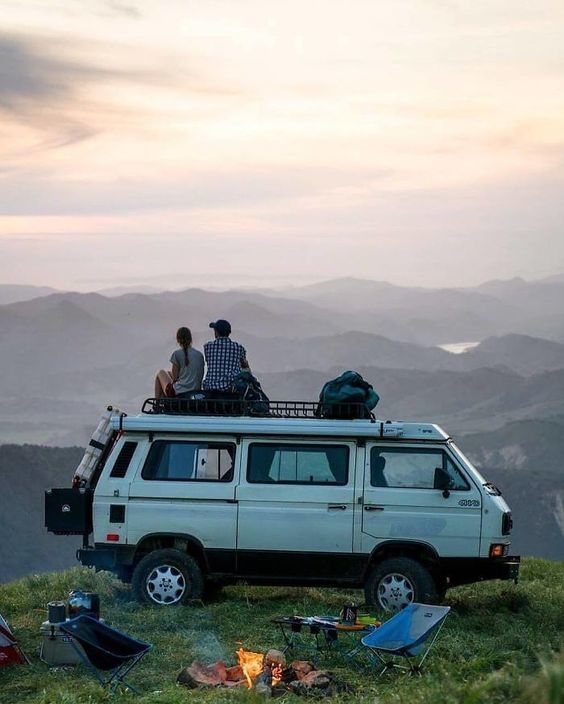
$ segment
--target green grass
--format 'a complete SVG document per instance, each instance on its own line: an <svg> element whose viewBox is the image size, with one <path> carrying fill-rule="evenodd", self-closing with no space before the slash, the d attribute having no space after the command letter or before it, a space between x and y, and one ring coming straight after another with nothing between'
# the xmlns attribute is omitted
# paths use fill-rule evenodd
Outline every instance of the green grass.
<svg viewBox="0 0 564 704"><path fill-rule="evenodd" d="M221 658L234 662L234 652L241 644L256 652L283 645L279 633L268 620L277 615L337 613L346 600L362 601L361 592L308 588L272 588L228 587L208 605L164 609L142 606L131 600L129 588L108 575L79 568L59 574L32 576L0 587L0 610L11 625L32 661L32 666L0 670L0 704L94 704L107 701L164 704L211 702L247 703L263 701L257 694L244 690L188 690L175 684L177 672L196 658L209 662ZM564 658L561 651L564 631L564 564L528 558L523 564L520 585L498 582L486 583L450 590L445 601L453 609L430 655L422 678L413 678L393 671L377 681L371 671L357 672L338 658L324 663L353 688L354 693L332 697L332 702L352 702L428 704L465 704L507 702L527 704L564 704ZM102 602L102 616L110 623L134 636L150 641L155 647L132 674L131 681L143 691L142 697L123 691L111 698L83 668L50 669L39 660L39 625L46 617L45 605L51 600L62 599L73 587L99 591ZM299 701L294 695L286 694L281 701Z"/></svg>

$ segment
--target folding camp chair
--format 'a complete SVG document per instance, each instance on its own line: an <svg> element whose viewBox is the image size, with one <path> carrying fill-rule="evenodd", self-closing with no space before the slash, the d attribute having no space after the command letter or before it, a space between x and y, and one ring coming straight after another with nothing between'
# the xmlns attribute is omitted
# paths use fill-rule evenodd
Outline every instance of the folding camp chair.
<svg viewBox="0 0 564 704"><path fill-rule="evenodd" d="M59 624L59 629L71 637L71 643L85 665L91 669L103 687L108 686L111 692L115 691L120 683L134 692L140 694L138 690L130 684L126 682L124 678L151 648L151 644L136 640L117 630L89 616L83 615ZM110 677L104 678L100 672L108 672Z"/></svg>
<svg viewBox="0 0 564 704"><path fill-rule="evenodd" d="M362 644L369 648L371 652L384 666L379 676L391 668L407 669L413 674L420 673L422 665L438 635L450 610L450 607L412 603L362 639ZM404 658L407 663L408 667L399 666L393 659L387 659L383 656Z"/></svg>

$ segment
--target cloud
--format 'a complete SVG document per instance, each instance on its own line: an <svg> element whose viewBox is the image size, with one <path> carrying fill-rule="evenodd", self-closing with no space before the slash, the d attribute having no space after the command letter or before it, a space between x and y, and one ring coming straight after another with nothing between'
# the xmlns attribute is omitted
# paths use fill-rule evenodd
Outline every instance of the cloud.
<svg viewBox="0 0 564 704"><path fill-rule="evenodd" d="M5 119L36 130L42 135L33 147L34 151L61 147L91 137L98 132L95 127L73 116L72 109L76 85L102 77L105 72L95 68L68 61L53 58L39 43L20 37L3 34L0 38L0 110Z"/></svg>
<svg viewBox="0 0 564 704"><path fill-rule="evenodd" d="M30 169L19 175L7 171L3 183L0 169L0 212L6 216L64 216L131 215L135 213L162 212L184 209L188 210L261 207L270 204L295 202L307 198L332 198L339 193L365 183L374 184L387 177L388 173L375 168L350 170L300 166L296 168L256 169L250 168L219 172L212 170L185 170L171 175L160 172L151 177L131 178L126 181L97 183L87 180L53 180L48 170ZM28 194L34 192L34 198L30 200Z"/></svg>
<svg viewBox="0 0 564 704"><path fill-rule="evenodd" d="M129 17L133 19L137 19L141 17L140 9L132 3L119 0L105 0L103 3L104 8L108 13Z"/></svg>
<svg viewBox="0 0 564 704"><path fill-rule="evenodd" d="M199 96L203 99L212 98L238 99L243 93L238 87L209 75L207 69L188 57L182 62L164 52L140 58L131 67L131 52L126 47L94 40L86 45L69 39L56 41L39 36L0 33L0 124L5 128L28 128L36 132L31 145L28 138L23 146L14 145L12 139L4 137L4 144L12 158L61 147L91 138L115 123L141 122L144 114L148 115L158 109L159 101L146 100L143 106L136 98L133 105L123 102L122 95L145 96L153 93ZM124 11L131 7L117 3Z"/></svg>
<svg viewBox="0 0 564 704"><path fill-rule="evenodd" d="M69 71L64 65L40 56L30 47L28 41L5 35L0 37L0 107L7 110L18 111L24 101L59 98L68 91L64 74Z"/></svg>

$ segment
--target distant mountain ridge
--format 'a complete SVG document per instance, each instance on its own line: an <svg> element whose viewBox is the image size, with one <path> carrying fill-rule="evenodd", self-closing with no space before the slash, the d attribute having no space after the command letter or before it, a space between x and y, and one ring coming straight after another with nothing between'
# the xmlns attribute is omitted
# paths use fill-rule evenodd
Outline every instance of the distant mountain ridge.
<svg viewBox="0 0 564 704"><path fill-rule="evenodd" d="M40 286L13 284L0 284L0 305L4 305L29 300L46 296L58 292L57 289L46 286Z"/></svg>
<svg viewBox="0 0 564 704"><path fill-rule="evenodd" d="M564 278L556 276L545 280L528 282L521 279L488 282L473 288L433 289L399 286L386 282L347 278L333 280L307 286L256 291L241 289L214 291L194 288L178 291L131 293L115 295L118 291L108 291L113 297L109 299L115 318L125 314L136 299L150 310L152 303L166 304L165 321L174 321L182 314L195 329L207 326L205 321L232 314L237 329L259 335L266 334L258 327L260 323L276 327L279 336L294 337L308 337L351 330L382 335L389 338L428 346L516 333L564 342L564 314L560 301L564 299ZM100 298L108 300L108 295L65 293L91 314L112 315L103 311ZM29 308L17 307L11 312L24 315ZM274 332L268 329L267 336L274 336Z"/></svg>

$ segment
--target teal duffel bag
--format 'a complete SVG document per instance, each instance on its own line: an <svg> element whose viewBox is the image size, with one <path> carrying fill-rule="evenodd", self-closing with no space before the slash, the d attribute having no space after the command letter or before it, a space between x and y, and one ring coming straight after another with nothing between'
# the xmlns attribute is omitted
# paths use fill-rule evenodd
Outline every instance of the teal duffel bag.
<svg viewBox="0 0 564 704"><path fill-rule="evenodd" d="M324 385L320 394L316 415L325 418L337 418L346 419L371 417L371 412L379 402L379 396L373 388L359 373L352 371L346 371L338 377L328 382Z"/></svg>

